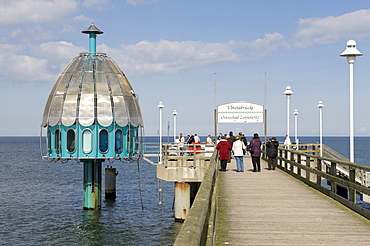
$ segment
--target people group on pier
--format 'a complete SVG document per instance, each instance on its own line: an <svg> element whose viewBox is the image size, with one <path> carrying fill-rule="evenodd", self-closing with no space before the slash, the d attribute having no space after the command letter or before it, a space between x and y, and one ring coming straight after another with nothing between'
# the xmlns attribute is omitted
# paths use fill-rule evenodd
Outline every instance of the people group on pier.
<svg viewBox="0 0 370 246"><path fill-rule="evenodd" d="M262 151L261 150L262 142L257 132L254 135L250 142L248 143L247 139L242 132L235 136L231 130L228 134L224 134L220 133L217 139L218 144L216 148L219 150L223 146L225 147L225 142L229 142L231 149L228 156L230 158L226 161L221 161L221 169L219 170L225 171L226 166L233 156L236 162L236 172L244 172L244 164L243 160L245 155L250 155L253 168L252 171L255 172L261 172L261 162L260 160ZM266 144L266 148L268 160L268 166L267 170L275 170L277 162L277 158L279 142L275 139L277 138L272 136ZM222 157L225 158L225 156Z"/></svg>
<svg viewBox="0 0 370 246"><path fill-rule="evenodd" d="M232 130L228 132L230 133L226 134L220 133L216 139L212 140L211 135L208 135L205 142L201 142L208 145L213 143L217 144L216 147L219 153L219 157L221 164L220 171L226 171L227 163L231 163L231 158L234 157L236 162L236 172L244 172L244 155L250 155L253 168L252 172L261 172L261 165L260 160L262 151L261 150L262 142L257 132L254 134L250 142L248 143L247 139L243 133L239 131L238 135L234 135ZM275 170L277 161L277 151L279 144L275 137L271 137L266 144L266 152L268 159L268 166L267 170ZM184 144L190 144L195 145L188 148L190 150L194 150L195 152L189 154L192 155L197 152L195 151L198 144L200 149L201 140L197 134L189 134L186 139L181 132L178 140L180 149L183 149ZM287 135L287 141L283 144L289 146L289 138Z"/></svg>

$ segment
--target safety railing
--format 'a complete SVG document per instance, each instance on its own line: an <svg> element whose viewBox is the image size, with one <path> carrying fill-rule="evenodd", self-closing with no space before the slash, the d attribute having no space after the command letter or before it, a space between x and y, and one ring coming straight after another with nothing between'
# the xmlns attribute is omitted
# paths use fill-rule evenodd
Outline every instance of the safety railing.
<svg viewBox="0 0 370 246"><path fill-rule="evenodd" d="M214 151L211 157L211 162L205 174L193 204L190 209L189 213L180 230L177 236L174 244L175 246L196 245L213 245L216 219L217 191L217 182L218 172L216 171L219 164L217 153L217 151Z"/></svg>
<svg viewBox="0 0 370 246"><path fill-rule="evenodd" d="M366 184L366 175L370 170L370 166L362 165L343 160L326 157L321 157L317 155L308 154L300 151L291 150L280 148L278 151L278 167L298 179L316 189L340 202L355 211L370 219L370 210L367 209L359 205L363 202L370 202L370 189ZM265 151L262 157L267 160ZM348 171L348 175L344 174L346 169Z"/></svg>

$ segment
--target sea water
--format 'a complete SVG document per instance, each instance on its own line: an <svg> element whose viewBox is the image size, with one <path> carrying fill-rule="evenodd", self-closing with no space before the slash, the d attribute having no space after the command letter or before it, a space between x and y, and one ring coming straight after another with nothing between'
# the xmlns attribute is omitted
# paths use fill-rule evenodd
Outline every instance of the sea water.
<svg viewBox="0 0 370 246"><path fill-rule="evenodd" d="M117 177L117 199L113 202L104 201L104 186L102 209L98 211L91 211L83 210L83 164L72 161L65 163L46 163L42 161L41 157L38 137L0 137L0 245L147 245L172 245L178 232L181 227L181 223L175 222L173 208L173 182L163 182L163 204L158 204L158 181L156 177L156 167L144 161L123 163L117 161L113 163L103 162L103 177L105 165L112 165L119 173ZM370 137L355 137L355 163L370 165ZM323 137L323 143L345 156L349 158L349 137ZM319 143L319 137L299 137L300 143ZM158 142L158 137L146 137L144 142ZM170 142L170 138L163 137L163 143ZM284 141L284 137L278 137L278 141ZM206 138L201 137L202 143Z"/></svg>
<svg viewBox="0 0 370 246"><path fill-rule="evenodd" d="M104 187L102 191L102 208L98 211L83 210L83 164L72 160L65 163L44 163L41 158L38 137L0 137L0 245L147 245L172 245L182 223L175 222L173 208L173 182L163 182L163 204L158 204L158 181L156 177L156 166L143 161L123 163L119 161L112 163L103 162L103 177L105 168L108 164L116 168L119 173L117 177L117 199L113 202L104 202Z"/></svg>

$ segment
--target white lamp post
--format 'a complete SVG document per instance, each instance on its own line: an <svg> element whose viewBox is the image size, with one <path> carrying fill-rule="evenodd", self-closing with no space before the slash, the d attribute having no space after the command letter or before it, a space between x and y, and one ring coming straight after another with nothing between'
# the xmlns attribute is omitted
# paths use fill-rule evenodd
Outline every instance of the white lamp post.
<svg viewBox="0 0 370 246"><path fill-rule="evenodd" d="M286 89L284 93L282 94L286 95L287 101L287 134L289 138L290 136L290 130L289 132L290 127L289 123L290 119L289 114L290 116L290 96L294 94L292 90L291 91L291 86L286 86Z"/></svg>
<svg viewBox="0 0 370 246"><path fill-rule="evenodd" d="M159 126L160 124L159 135L160 135L159 138L159 160L158 164L162 164L162 111L164 107L164 105L162 101L160 101L157 107L159 108L160 113L159 117L160 119Z"/></svg>
<svg viewBox="0 0 370 246"><path fill-rule="evenodd" d="M298 114L299 114L297 109L295 109L294 113L293 113L295 117L295 140L297 147L298 145Z"/></svg>
<svg viewBox="0 0 370 246"><path fill-rule="evenodd" d="M174 143L176 143L176 121L177 111L175 110L173 111L174 125Z"/></svg>
<svg viewBox="0 0 370 246"><path fill-rule="evenodd" d="M320 155L322 158L323 154L323 150L322 146L323 140L322 141L323 136L323 132L322 119L322 109L324 106L323 102L321 101L318 102L320 103L316 106L319 108L320 117L319 115L320 125Z"/></svg>
<svg viewBox="0 0 370 246"><path fill-rule="evenodd" d="M364 55L356 48L356 43L354 40L350 40L348 41L347 42L346 49L342 54L341 52L340 56L345 56L347 59L348 64L349 62L350 72L350 123L350 161L354 163L354 109L353 88L353 64L354 64L356 60L356 56L360 56Z"/></svg>

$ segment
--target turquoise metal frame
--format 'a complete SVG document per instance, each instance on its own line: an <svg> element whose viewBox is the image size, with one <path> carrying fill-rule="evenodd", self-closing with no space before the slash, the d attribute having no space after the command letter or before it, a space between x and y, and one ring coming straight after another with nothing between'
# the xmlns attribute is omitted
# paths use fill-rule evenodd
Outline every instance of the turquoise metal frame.
<svg viewBox="0 0 370 246"><path fill-rule="evenodd" d="M58 126L48 126L48 157L52 158L75 159L96 159L119 158L129 158L141 155L139 132L139 127L134 127L130 126L122 127L113 124L107 127L103 127L99 125L93 125L86 127L75 124L71 126L56 125ZM108 139L106 152L99 149L102 140L99 135L102 131L106 131ZM86 130L91 132L91 142L89 143L84 142L83 134ZM75 137L74 141L67 138L69 130L75 131ZM73 152L67 151L73 147L68 147L68 144L73 142L75 143L74 150ZM86 151L90 145L91 151ZM60 133L60 137L58 138L58 132ZM118 134L121 130L122 134ZM58 144L58 140L61 142Z"/></svg>

